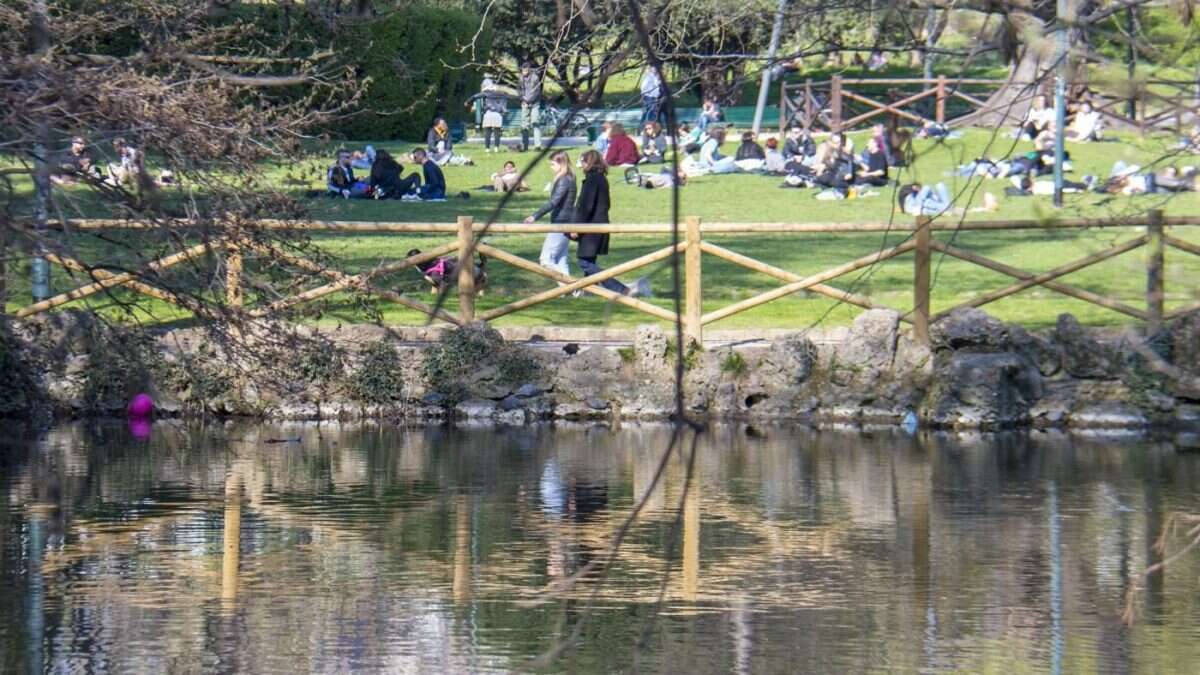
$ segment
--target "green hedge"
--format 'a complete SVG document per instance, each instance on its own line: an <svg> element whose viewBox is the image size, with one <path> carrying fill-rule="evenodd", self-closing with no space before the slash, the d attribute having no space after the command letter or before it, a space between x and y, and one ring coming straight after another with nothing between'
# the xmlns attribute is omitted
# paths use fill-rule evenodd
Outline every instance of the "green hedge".
<svg viewBox="0 0 1200 675"><path fill-rule="evenodd" d="M490 50L490 30L481 31L473 52L463 49L477 34L482 18L461 10L415 5L393 11L370 20L349 19L333 27L296 5L286 9L274 4L245 4L215 20L251 22L256 30L242 35L249 44L259 39L281 49L290 56L303 56L315 48L335 48L341 61L354 69L358 77L371 79L355 113L314 132L345 140L422 140L434 117L443 116L452 121L469 117L462 102L478 89L483 74L476 68L464 67L471 62L487 62ZM274 97L300 96L303 92L284 89L273 91Z"/></svg>
<svg viewBox="0 0 1200 675"><path fill-rule="evenodd" d="M370 23L361 29L354 41L366 47L355 54L362 74L371 80L362 103L362 111L336 130L340 135L354 139L422 139L435 116L444 116L451 120L464 119L469 115L462 104L480 86L481 74L477 69L463 67L473 59L470 50L463 50L479 29L480 17L461 11L418 6L396 11ZM490 45L490 34L485 30L476 44L474 59L485 63Z"/></svg>

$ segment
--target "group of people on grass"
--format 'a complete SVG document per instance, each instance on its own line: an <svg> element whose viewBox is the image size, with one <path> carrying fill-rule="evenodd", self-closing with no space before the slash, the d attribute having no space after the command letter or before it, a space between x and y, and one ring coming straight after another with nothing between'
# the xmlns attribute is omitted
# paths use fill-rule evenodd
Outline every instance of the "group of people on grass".
<svg viewBox="0 0 1200 675"><path fill-rule="evenodd" d="M411 161L421 167L422 173L412 172L405 178L402 164L386 150L369 147L363 153L353 153L345 149L338 149L335 162L326 172L326 192L331 196L347 199L369 198L378 199L398 199L406 201L445 201L447 194L446 179L440 167L426 148L414 148L410 155ZM362 179L355 175L355 168L368 170L367 179Z"/></svg>
<svg viewBox="0 0 1200 675"><path fill-rule="evenodd" d="M106 163L97 162L85 137L73 136L69 146L54 162L50 177L55 184L66 185L82 181L89 181L115 186L132 187L143 179L144 165L142 155L138 149L121 137L115 138L112 142L112 160Z"/></svg>

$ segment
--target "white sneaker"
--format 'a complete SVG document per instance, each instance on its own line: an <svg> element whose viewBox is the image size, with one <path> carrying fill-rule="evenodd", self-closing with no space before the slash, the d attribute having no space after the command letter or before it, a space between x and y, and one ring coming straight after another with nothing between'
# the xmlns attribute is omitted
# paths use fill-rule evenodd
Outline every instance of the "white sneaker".
<svg viewBox="0 0 1200 675"><path fill-rule="evenodd" d="M409 201L407 202L416 201L420 201L420 199L417 195L413 194L406 194L401 197L401 201Z"/></svg>
<svg viewBox="0 0 1200 675"><path fill-rule="evenodd" d="M641 277L635 281L635 282L629 293L629 297L642 298L648 298L653 297L650 281L647 277Z"/></svg>

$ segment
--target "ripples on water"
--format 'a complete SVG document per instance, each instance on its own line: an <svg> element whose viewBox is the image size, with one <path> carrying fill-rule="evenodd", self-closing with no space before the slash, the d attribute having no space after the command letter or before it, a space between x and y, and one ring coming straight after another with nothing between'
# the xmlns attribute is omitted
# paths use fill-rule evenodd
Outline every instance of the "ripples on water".
<svg viewBox="0 0 1200 675"><path fill-rule="evenodd" d="M1132 629L1120 623L1124 595L1153 556L1151 544L1171 511L1200 512L1200 456L1138 438L1045 434L962 437L814 432L806 429L717 427L702 439L685 498L686 457L674 456L603 582L598 573L615 530L649 486L670 434L666 427L570 427L499 430L399 429L370 426L185 426L159 422L149 443L134 440L119 426L69 425L35 436L7 435L0 447L0 672L110 673L341 672L473 673L511 670L542 654L587 617L580 644L551 668L579 672L763 673L778 672L1193 672L1200 661L1200 553L1185 558L1147 586ZM649 623L661 589L665 597L656 621ZM266 440L300 437L300 443L268 444Z"/></svg>

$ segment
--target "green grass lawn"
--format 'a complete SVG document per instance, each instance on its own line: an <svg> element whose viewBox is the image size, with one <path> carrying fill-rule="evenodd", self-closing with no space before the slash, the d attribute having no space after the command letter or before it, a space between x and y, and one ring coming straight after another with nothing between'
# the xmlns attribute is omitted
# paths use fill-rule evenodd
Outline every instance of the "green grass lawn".
<svg viewBox="0 0 1200 675"><path fill-rule="evenodd" d="M974 129L961 139L917 142L918 163L898 176L902 181L945 182L974 206L988 190L1002 200L999 213L969 214L968 218L1021 219L1061 216L1118 217L1161 207L1174 216L1200 214L1200 194L1138 196L1068 195L1066 208L1056 213L1046 197L1004 198L1005 181L954 178L948 175L956 164L984 154L998 159L1010 153L1014 140ZM911 222L911 218L895 211L891 188L874 197L845 201L817 201L813 191L779 188L780 178L752 175L698 177L681 191L681 215L695 215L707 222ZM500 195L478 190L507 158L523 166L533 154L484 155L479 146L469 142L458 149L475 157L477 166L445 169L451 192L468 191L472 197L435 204L317 199L311 202L316 218L363 221L452 222L461 214L485 223L498 206ZM1095 230L941 233L938 238L954 238L955 245L1029 271L1044 271L1137 235L1133 228ZM899 242L903 234L758 234L713 236L717 244L804 276ZM794 328L848 323L858 311L819 296L797 294L712 325L713 329ZM589 295L579 298L562 298L498 320L497 325L631 326L656 320ZM1033 327L1051 326L1059 312L1070 312L1091 325L1121 325L1131 321L1122 315L1036 288L986 307L997 316ZM363 270L403 256L410 248L427 248L453 239L452 235L319 235L313 240L336 256L345 271ZM1144 248L1065 277L1061 280L1139 307L1145 303ZM905 311L911 307L912 257L907 255L837 280L832 285L872 297L875 301ZM1174 138L1122 136L1121 141L1067 146L1074 159L1076 178L1090 172L1104 176L1115 159L1143 163L1166 152ZM1011 282L1010 278L935 254L934 312ZM709 311L778 286L775 280L708 256L704 260L704 309ZM424 316L408 310L343 294L306 306L305 319L327 324L366 321L377 313L388 323L420 325ZM613 175L611 220L616 224L670 222L670 192L632 188ZM476 307L485 310L545 289L551 282L491 260L490 286ZM1167 254L1167 308L1194 303L1200 290L1200 258L1169 250ZM325 152L288 166L266 166L268 178L298 193L320 187L328 160ZM498 215L498 222L519 222L548 197L541 189L551 178L544 164L531 173L532 192L517 195ZM616 235L605 265L611 266L664 246L667 236ZM488 243L536 261L541 236L490 235ZM72 243L91 259L129 265L130 257L111 256L112 247L92 236L76 234ZM29 299L27 260L10 265L10 312ZM380 279L379 285L433 301L415 272ZM650 270L658 306L672 307L670 270L664 264ZM182 318L179 312L154 300L141 305L157 321ZM53 289L58 293L78 285L56 268ZM1177 227L1174 235L1200 243L1200 227ZM88 303L105 311L115 311L115 300L97 294ZM138 252L150 259L173 250L148 244ZM404 152L411 144L381 143L376 146ZM299 289L321 283L296 274ZM139 249L136 233L116 235ZM1180 163L1200 163L1200 158L1181 158Z"/></svg>

